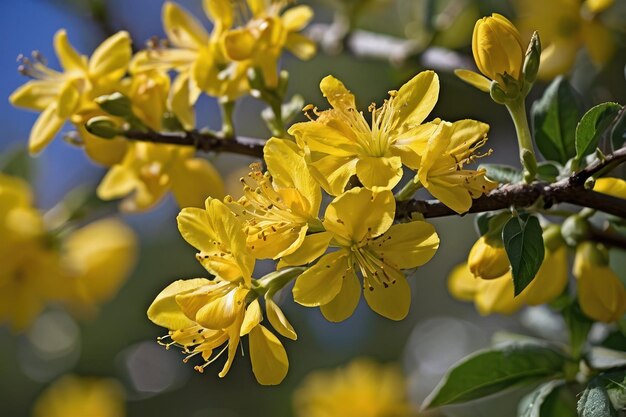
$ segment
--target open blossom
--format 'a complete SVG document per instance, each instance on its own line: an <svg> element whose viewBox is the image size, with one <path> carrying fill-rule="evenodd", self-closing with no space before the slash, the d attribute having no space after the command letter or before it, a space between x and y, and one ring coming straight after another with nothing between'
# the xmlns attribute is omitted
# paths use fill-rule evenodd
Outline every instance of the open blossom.
<svg viewBox="0 0 626 417"><path fill-rule="evenodd" d="M342 82L331 76L325 77L320 84L320 89L333 108L317 113L316 120L294 124L289 130L304 150L311 172L328 194L338 195L343 192L350 177L356 175L365 188L375 191L390 190L402 179L402 165L417 169L417 149L421 148L436 127L434 123L422 124L434 106L438 98L439 84L437 75L431 71L424 71L410 80L397 91L390 92L390 98L378 109L374 104L369 107L372 114L371 124L367 122L362 112L357 111L354 95L349 92Z"/></svg>
<svg viewBox="0 0 626 417"><path fill-rule="evenodd" d="M438 248L439 239L432 225L421 221L392 225L395 211L395 201L390 191L374 193L364 188L353 188L336 198L326 209L323 224L326 231L316 235L325 238L326 244L339 248L321 257L318 262L297 278L293 291L295 301L306 306L320 306L323 315L330 321L343 321L352 314L360 298L362 285L365 299L372 309L383 316L395 320L401 320L408 314L411 298L409 285L402 270L421 266L430 260ZM358 283L357 270L362 275L363 284Z"/></svg>
<svg viewBox="0 0 626 417"><path fill-rule="evenodd" d="M183 209L178 219L180 232L186 240L200 250L196 258L216 277L212 280L201 278L176 281L164 289L156 298L148 310L148 317L155 323L169 330L168 335L161 339L161 343L169 347L173 345L180 346L186 355L185 362L197 355L201 356L205 363L194 368L200 372L227 351L226 362L219 376L224 377L230 369L242 337L248 335L252 368L258 382L265 385L279 384L284 378L288 369L287 354L280 340L269 330L261 324L263 317L251 276L254 260L246 245L242 222L219 200L207 199L206 210L191 208ZM283 335L295 339L295 333L278 306L266 295L266 306L268 318L276 330Z"/></svg>
<svg viewBox="0 0 626 417"><path fill-rule="evenodd" d="M307 238L307 233L311 226L321 228L321 223L317 218L322 198L320 187L309 173L304 160L294 143L283 139L272 138L264 145L264 158L269 171L263 174L258 165L252 165L252 170L246 179L242 179L244 186L244 196L236 201L230 197L225 200L228 206L244 222L248 245L256 258L279 258L290 254L297 250Z"/></svg>
<svg viewBox="0 0 626 417"><path fill-rule="evenodd" d="M29 151L37 154L57 135L66 121L70 121L78 127L100 110L94 100L98 96L115 92L120 88L120 81L126 73L131 57L131 41L127 32L119 32L105 40L94 52L90 59L78 53L70 44L65 30L59 30L54 36L54 47L63 71L59 72L48 67L44 59L39 54L34 53L33 59L22 58L21 72L34 79L17 89L9 98L13 105L39 111L41 114L31 129L29 141ZM121 157L125 145L123 141L107 141L85 134L82 139L87 142L99 142L100 151ZM105 163L114 158L88 152L95 161Z"/></svg>

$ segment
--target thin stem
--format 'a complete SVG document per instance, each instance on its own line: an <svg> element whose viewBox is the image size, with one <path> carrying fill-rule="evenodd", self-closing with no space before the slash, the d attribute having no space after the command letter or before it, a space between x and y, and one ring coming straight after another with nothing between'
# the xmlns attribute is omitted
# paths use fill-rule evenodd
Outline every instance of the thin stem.
<svg viewBox="0 0 626 417"><path fill-rule="evenodd" d="M224 138L229 139L234 137L235 133L234 129L233 116L235 105L235 101L219 101L220 107L221 108L222 122L221 132Z"/></svg>
<svg viewBox="0 0 626 417"><path fill-rule="evenodd" d="M396 201L406 201L411 199L417 190L422 187L421 183L418 179L417 174L415 177L407 182L402 189L399 190L395 195Z"/></svg>
<svg viewBox="0 0 626 417"><path fill-rule="evenodd" d="M516 100L505 103L508 110L514 123L518 140L520 155L520 161L524 169L524 178L527 184L534 180L536 174L537 168L536 158L534 150L532 138L529 127L526 112L524 99L523 97Z"/></svg>

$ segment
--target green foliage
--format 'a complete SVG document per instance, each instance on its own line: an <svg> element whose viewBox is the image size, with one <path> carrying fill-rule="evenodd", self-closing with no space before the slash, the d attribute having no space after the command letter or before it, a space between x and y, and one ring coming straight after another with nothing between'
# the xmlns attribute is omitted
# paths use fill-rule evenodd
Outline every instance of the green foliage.
<svg viewBox="0 0 626 417"><path fill-rule="evenodd" d="M542 98L534 102L531 111L531 116L535 142L541 153L547 160L552 160L563 164L576 155L575 136L577 123L581 114L578 104L579 100L575 91L567 80L562 77L557 77L546 90Z"/></svg>
<svg viewBox="0 0 626 417"><path fill-rule="evenodd" d="M538 164L537 169L537 178L543 181L550 182L554 182L560 174L560 169L558 165L553 162L547 161Z"/></svg>
<svg viewBox="0 0 626 417"><path fill-rule="evenodd" d="M492 212L486 212L478 214L475 218L475 226L479 236L487 235L490 239L489 243L498 246L502 246L501 234L502 236L502 229L506 223L512 216L511 212L507 210L508 211Z"/></svg>
<svg viewBox="0 0 626 417"><path fill-rule="evenodd" d="M615 150L623 146L626 141L626 108L622 107L615 121L614 126L611 132L611 142L613 150Z"/></svg>
<svg viewBox="0 0 626 417"><path fill-rule="evenodd" d="M583 392L579 400L577 408L579 417L618 417L617 412L612 405L602 377L594 378Z"/></svg>
<svg viewBox="0 0 626 417"><path fill-rule="evenodd" d="M580 161L586 156L594 152L598 146L600 139L611 125L622 107L618 104L609 102L600 104L590 109L581 119L576 129L576 160Z"/></svg>
<svg viewBox="0 0 626 417"><path fill-rule="evenodd" d="M518 417L576 417L576 401L572 394L568 389L565 381L561 379L557 379L542 384L520 401L518 408Z"/></svg>
<svg viewBox="0 0 626 417"><path fill-rule="evenodd" d="M520 170L514 167L508 165L494 164L481 164L479 168L484 168L487 172L486 176L490 179L502 183L514 183L522 181L522 174Z"/></svg>
<svg viewBox="0 0 626 417"><path fill-rule="evenodd" d="M562 369L566 362L565 355L546 345L530 343L517 343L498 348L476 352L462 360L450 369L439 385L425 401L424 408L432 408L444 405L460 403L487 396L518 384L534 383L539 380L550 378L555 378L562 374Z"/></svg>
<svg viewBox="0 0 626 417"><path fill-rule="evenodd" d="M534 278L543 261L545 253L542 234L542 230L537 217L526 214L522 214L512 218L507 222L502 231L502 240L511 265L515 291L515 295L519 295Z"/></svg>
<svg viewBox="0 0 626 417"><path fill-rule="evenodd" d="M16 147L5 152L0 158L0 172L9 175L18 177L30 182L32 182L35 174L36 169L34 161L30 156L27 149L20 147Z"/></svg>

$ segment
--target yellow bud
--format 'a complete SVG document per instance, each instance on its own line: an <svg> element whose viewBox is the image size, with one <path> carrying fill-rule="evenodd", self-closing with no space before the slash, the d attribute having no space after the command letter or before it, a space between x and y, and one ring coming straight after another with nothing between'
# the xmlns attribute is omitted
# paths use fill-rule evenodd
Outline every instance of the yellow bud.
<svg viewBox="0 0 626 417"><path fill-rule="evenodd" d="M586 315L596 320L609 323L620 319L626 312L626 289L616 274L607 266L607 257L596 244L585 242L578 246L573 271L578 283L578 297L581 308Z"/></svg>
<svg viewBox="0 0 626 417"><path fill-rule="evenodd" d="M495 246L490 244L483 235L474 245L470 251L468 258L468 266L470 270L477 278L488 279L493 279L498 278L505 274L509 271L510 265L505 249L501 246Z"/></svg>
<svg viewBox="0 0 626 417"><path fill-rule="evenodd" d="M473 54L477 66L482 73L489 78L496 81L504 87L504 74L508 74L511 78L520 81L525 52L522 43L520 33L510 21L500 14L495 13L489 17L485 17L477 21L474 28L472 43Z"/></svg>

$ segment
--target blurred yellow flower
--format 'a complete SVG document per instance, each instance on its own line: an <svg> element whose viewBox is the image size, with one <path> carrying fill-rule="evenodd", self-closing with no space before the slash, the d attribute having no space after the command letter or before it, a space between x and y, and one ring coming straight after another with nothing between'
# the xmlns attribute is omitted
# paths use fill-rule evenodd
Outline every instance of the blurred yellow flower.
<svg viewBox="0 0 626 417"><path fill-rule="evenodd" d="M57 380L41 394L34 404L33 417L122 417L126 416L125 405L125 397L122 386L116 381L111 379L87 378L68 375Z"/></svg>
<svg viewBox="0 0 626 417"><path fill-rule="evenodd" d="M316 371L307 376L296 391L293 400L295 417L408 417L417 415L416 409L409 403L406 393L407 389L405 380L399 369L392 365L380 365L370 360L361 358L354 360L347 366L333 370Z"/></svg>
<svg viewBox="0 0 626 417"><path fill-rule="evenodd" d="M288 132L295 136L299 144L304 150L311 172L325 190L332 195L342 194L350 177L356 175L365 187L375 192L392 189L402 179L402 164L417 169L418 159L417 152L436 128L434 123L421 124L435 106L439 91L439 78L433 71L424 71L410 80L397 91L390 92L390 96L379 109L373 104L368 108L372 114L371 126L357 109L354 95L348 91L342 82L332 76L325 77L320 84L320 89L333 108L320 112L314 109L317 119L292 125Z"/></svg>
<svg viewBox="0 0 626 417"><path fill-rule="evenodd" d="M593 189L595 191L613 196L619 198L626 199L626 181L622 179L618 178L604 177L606 178L601 178L595 181Z"/></svg>
<svg viewBox="0 0 626 417"><path fill-rule="evenodd" d="M574 64L578 51L584 48L595 65L601 66L608 62L615 52L616 46L612 33L602 20L600 14L612 6L614 0L555 0L547 2L540 0L516 0L514 3L517 10L519 27L524 34L529 36L534 30L538 31L541 36L543 47L538 75L540 79L548 80L569 71Z"/></svg>
<svg viewBox="0 0 626 417"><path fill-rule="evenodd" d="M492 279L500 277L509 271L510 265L506 252L501 241L497 242L492 242L487 236L483 235L477 241L470 250L467 263L470 270L475 277L485 279Z"/></svg>
<svg viewBox="0 0 626 417"><path fill-rule="evenodd" d="M248 245L256 258L279 258L290 254L297 250L307 238L306 234L311 226L321 229L321 222L317 219L322 197L320 187L310 175L305 162L294 142L271 137L264 146L264 159L269 171L263 175L258 164L251 165L252 170L247 177L257 185L250 184L243 177L244 189L244 196L236 201L229 196L225 200L229 208L244 222Z"/></svg>
<svg viewBox="0 0 626 417"><path fill-rule="evenodd" d="M583 242L577 248L573 271L578 283L577 291L579 303L584 313L595 320L609 323L620 319L626 312L626 289L620 279L608 266L608 254L603 252L601 246L590 242Z"/></svg>
<svg viewBox="0 0 626 417"><path fill-rule="evenodd" d="M111 219L100 220L68 233L61 238L53 236L44 223L43 216L32 204L32 197L28 184L18 179L0 174L0 265L0 321L6 321L16 330L23 330L37 317L50 302L61 302L80 313L90 313L115 294L134 266L136 241L133 232L119 221Z"/></svg>
<svg viewBox="0 0 626 417"><path fill-rule="evenodd" d="M216 169L206 159L194 157L195 153L193 147L143 142L135 142L130 144L127 152L122 161L111 167L97 188L97 194L101 199L106 200L124 198L121 207L124 211L142 211L150 209L160 201L170 190L180 207L201 207L205 199L210 196L221 198L224 194L222 179Z"/></svg>
<svg viewBox="0 0 626 417"><path fill-rule="evenodd" d="M55 50L64 72L59 72L48 67L44 59L37 53L33 53L33 59L22 58L21 72L34 79L19 87L9 98L13 105L42 112L30 131L29 150L33 153L39 153L58 133L67 120L79 126L100 109L93 100L100 95L109 94L119 89L120 81L127 71L131 56L131 41L127 32L119 32L107 39L95 50L90 59L78 53L70 44L65 30L60 30L55 34L54 43ZM82 138L86 141L99 141L100 147L116 148L125 146L119 142L107 142L89 135Z"/></svg>
<svg viewBox="0 0 626 417"><path fill-rule="evenodd" d="M423 265L431 259L439 245L439 239L433 226L423 221L417 221L392 225L395 212L395 201L390 191L384 191L376 194L364 188L353 188L333 200L326 209L323 224L326 231L318 234L327 236L327 242L339 249L321 257L318 262L297 278L293 291L294 301L306 306L320 306L323 315L330 321L342 321L349 317L357 306L361 293L361 285L355 273L359 270L363 279L364 297L371 308L381 315L393 320L402 320L408 313L411 300L411 291L402 269L410 269Z"/></svg>

